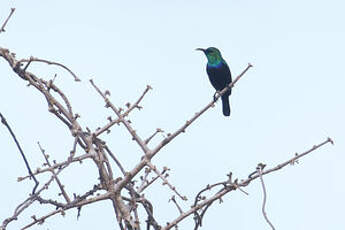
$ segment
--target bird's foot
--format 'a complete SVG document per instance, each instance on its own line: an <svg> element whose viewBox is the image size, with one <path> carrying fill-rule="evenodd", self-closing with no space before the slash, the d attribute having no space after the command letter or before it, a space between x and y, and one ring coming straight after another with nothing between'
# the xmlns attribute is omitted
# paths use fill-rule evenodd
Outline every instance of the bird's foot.
<svg viewBox="0 0 345 230"><path fill-rule="evenodd" d="M216 102L218 98L217 99L217 95L219 98L219 91L216 91L213 96L214 103L215 102Z"/></svg>

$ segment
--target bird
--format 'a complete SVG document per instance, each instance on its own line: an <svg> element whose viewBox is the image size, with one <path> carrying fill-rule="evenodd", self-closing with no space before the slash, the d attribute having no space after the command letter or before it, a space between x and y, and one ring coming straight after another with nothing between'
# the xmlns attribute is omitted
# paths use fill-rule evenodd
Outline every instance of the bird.
<svg viewBox="0 0 345 230"><path fill-rule="evenodd" d="M195 49L201 51L206 55L208 61L206 66L206 70L210 81L212 85L216 90L214 97L215 98L216 93L224 89L228 85L232 82L232 79L230 69L227 63L222 57L221 52L216 47L210 47L206 49L200 48ZM230 116L230 110L229 97L231 94L231 88L225 92L221 97L222 103L222 110L224 116Z"/></svg>

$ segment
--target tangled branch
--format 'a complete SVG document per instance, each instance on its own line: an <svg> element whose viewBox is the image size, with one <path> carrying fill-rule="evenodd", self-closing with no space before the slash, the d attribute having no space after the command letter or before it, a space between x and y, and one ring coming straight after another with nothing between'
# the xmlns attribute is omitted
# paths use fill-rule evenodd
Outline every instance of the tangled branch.
<svg viewBox="0 0 345 230"><path fill-rule="evenodd" d="M91 84L104 101L106 106L116 115L116 119L108 118L108 122L93 132L87 128L83 128L79 122L79 114L74 112L70 100L60 87L54 83L54 79L46 80L27 70L33 62L38 62L56 66L65 70L73 77L75 81L80 81L79 77L68 67L60 63L33 57L16 60L15 54L4 48L0 47L0 57L6 61L18 77L32 86L46 99L48 111L60 121L67 129L72 138L70 151L65 155L65 159L61 162L50 161L45 149L38 143L39 148L45 160L44 167L33 172L30 168L24 153L10 127L0 112L1 122L7 127L21 154L28 170L28 174L18 178L18 182L30 178L34 178L35 184L32 194L15 208L13 215L5 219L0 226L0 230L5 230L10 222L17 220L20 215L35 203L48 206L54 208L40 217L32 216L32 220L21 229L27 229L37 224L42 224L47 219L58 214L65 215L68 210L77 208L80 217L82 208L95 202L106 201L111 202L120 230L140 230L142 221L146 217L146 229L167 230L177 226L181 221L190 216L194 216L195 224L195 230L202 226L203 219L209 209L217 200L222 201L222 197L233 191L238 190L248 195L244 188L254 180L260 178L264 196L262 211L267 223L274 229L265 212L266 196L266 190L263 180L263 176L274 172L294 163L300 158L316 150L327 143L334 143L330 138L306 151L274 167L264 170L263 164L259 164L257 169L249 174L248 178L241 180L232 178L232 173L228 174L227 180L208 185L196 194L194 201L190 209L184 212L175 197L179 197L181 202L187 202L187 197L182 195L167 178L169 169L165 167L160 172L151 161L164 147L189 128L196 120L213 106L216 100L236 84L253 65L248 64L244 70L228 85L208 103L185 122L176 130L163 136L162 140L153 148L149 148L149 142L159 133L163 133L162 128L155 128L155 132L146 139L140 136L135 129L129 119L131 112L136 109L141 110L141 102L151 88L148 84L143 92L133 104L127 103L127 109L123 110L111 101L109 90L103 90L90 79ZM59 177L61 172L75 162L81 162L86 160L94 163L98 170L98 179L94 185L80 195L69 194ZM116 128L115 124L123 125L141 150L139 154L140 158L135 166L130 168L119 160L117 151L113 151L101 137L104 132L108 133ZM153 202L145 197L146 189L160 179L169 189L172 194L171 200L179 211L179 215L170 222L164 226L157 221L156 213ZM59 201L42 197L43 192L49 189L53 181L57 184L63 199ZM40 175L50 171L51 177L39 186ZM5 27L14 11L14 7L0 29L0 33L5 31ZM121 172L120 176L115 177L114 168ZM141 178L141 184L137 184L136 177ZM149 179L150 174L156 174L153 178ZM206 192L213 193L207 197ZM145 212L140 212L140 208Z"/></svg>

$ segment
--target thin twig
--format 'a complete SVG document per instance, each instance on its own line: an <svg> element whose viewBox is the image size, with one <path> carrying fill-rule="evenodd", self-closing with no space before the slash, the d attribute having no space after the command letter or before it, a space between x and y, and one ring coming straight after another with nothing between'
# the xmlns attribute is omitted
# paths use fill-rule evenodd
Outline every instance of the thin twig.
<svg viewBox="0 0 345 230"><path fill-rule="evenodd" d="M159 178L159 175L153 178L149 181L146 181L146 183L144 183L139 187L137 192L140 193L141 193L152 184ZM167 170L167 168L164 168L162 172L159 174L163 175L164 175L164 174Z"/></svg>
<svg viewBox="0 0 345 230"><path fill-rule="evenodd" d="M138 108L140 103L149 90L150 90L153 88L149 85L147 85L143 93L142 94L135 103L128 108L125 112L121 114L123 118L127 116L133 109ZM121 122L121 120L119 117L118 119L111 121L108 124L101 128L95 131L94 134L96 137L98 136L107 130L115 124L117 124Z"/></svg>
<svg viewBox="0 0 345 230"><path fill-rule="evenodd" d="M23 227L22 230L26 229L36 224L43 223L46 219L59 213L65 214L64 213L65 211L69 209L86 205L97 202L102 200L109 199L109 198L111 194L110 193L106 193L95 197L94 197L75 203L72 204L74 205L69 205L59 209L51 212L39 218L35 218L31 223Z"/></svg>
<svg viewBox="0 0 345 230"><path fill-rule="evenodd" d="M175 196L174 194L171 198L170 200L169 198L169 202L172 201L176 206L180 214L183 214L183 210L182 209L178 204L175 198Z"/></svg>
<svg viewBox="0 0 345 230"><path fill-rule="evenodd" d="M29 174L33 179L35 183L35 185L32 191L32 194L35 194L36 188L38 187L39 183L34 175L35 174L33 174L25 155L16 137L6 120L4 116L3 116L0 111L1 122L6 126L9 131L19 150L24 161Z"/></svg>
<svg viewBox="0 0 345 230"><path fill-rule="evenodd" d="M289 160L277 165L277 166L267 170L263 171L262 174L263 175L279 170L284 167L291 164L293 162L295 162L300 158L318 149L324 145L328 143L334 144L333 140L329 137L326 140L317 145L312 146L309 150L306 151L301 154L297 154L297 152L294 157L290 159ZM259 176L257 173L256 175L252 175L245 180L244 180L238 185L242 186L245 186L249 184L252 180L258 178Z"/></svg>
<svg viewBox="0 0 345 230"><path fill-rule="evenodd" d="M70 73L73 77L75 81L81 81L74 72L69 69L69 68L64 65L60 63L47 60L33 57L30 57L30 59L23 59L19 61L19 63L26 62L41 62L45 63L49 65L55 65L60 67L64 69Z"/></svg>
<svg viewBox="0 0 345 230"><path fill-rule="evenodd" d="M275 230L275 228L268 218L267 214L265 210L266 201L266 197L267 197L265 185L263 180L262 173L263 168L262 164L259 164L257 168L257 171L259 175L263 191L263 200L262 209L262 213L266 221L270 226L273 230Z"/></svg>
<svg viewBox="0 0 345 230"><path fill-rule="evenodd" d="M161 228L162 227L158 224L153 215L153 207L151 203L146 199L144 197L140 197L139 201L138 199L137 201L142 204L147 214L147 230L149 230L151 225L152 226L153 226L155 230L160 230Z"/></svg>
<svg viewBox="0 0 345 230"><path fill-rule="evenodd" d="M156 166L155 166L150 162L148 162L147 165L149 167L163 180L163 185L167 184L170 189L179 197L183 200L186 201L188 200L186 196L181 195L177 190L175 186L171 185L169 181L157 170Z"/></svg>
<svg viewBox="0 0 345 230"><path fill-rule="evenodd" d="M230 173L229 179L226 181L220 182L210 185L208 184L205 188L198 192L198 193L195 197L193 207L198 205L198 201L199 202L206 199L206 196L202 196L202 193L209 191L214 188L218 186L223 186L223 188L219 190L216 194L221 192L229 188L229 184L231 186L230 188L234 190L238 188L237 184L232 182L231 177L232 174ZM201 225L202 227L202 222L205 214L208 209L213 203L213 201L208 204L202 209L198 210L194 213L194 217L195 225L194 230L197 230ZM198 213L198 211L201 211L201 214Z"/></svg>
<svg viewBox="0 0 345 230"><path fill-rule="evenodd" d="M62 184L55 172L53 168L51 171L51 172L61 191L61 193L67 202L68 203L70 203L71 202L69 197L64 188L64 184L63 186ZM52 167L51 166L49 159L48 160L49 156L45 153L45 151L42 147L38 141L37 143L38 145L40 150L44 157L46 161L46 165L47 163L48 167Z"/></svg>
<svg viewBox="0 0 345 230"><path fill-rule="evenodd" d="M5 219L0 227L1 230L6 228L7 225L14 220L17 220L17 218L24 210L30 206L37 200L38 200L39 195L42 191L47 190L50 184L54 181L54 177L52 175L51 177L35 194L31 194L27 199L16 207L14 213L11 217ZM62 167L56 172L56 176L57 175L66 167Z"/></svg>
<svg viewBox="0 0 345 230"><path fill-rule="evenodd" d="M155 132L149 137L145 140L146 145L147 144L159 133L164 132L162 129L158 128L157 128Z"/></svg>
<svg viewBox="0 0 345 230"><path fill-rule="evenodd" d="M39 169L34 172L33 175L42 174L40 173L48 172L54 169L59 168L65 167L68 164L74 162L82 162L82 160L89 158L90 158L93 156L89 153L87 153L69 160L61 162L62 163L57 163L49 167L43 169ZM18 177L17 181L21 181L26 179L31 177L30 176L29 174L28 176L20 177Z"/></svg>
<svg viewBox="0 0 345 230"><path fill-rule="evenodd" d="M27 63L23 69L24 73L25 72L31 63L32 61L32 57L30 57L30 59Z"/></svg>
<svg viewBox="0 0 345 230"><path fill-rule="evenodd" d="M112 152L108 147L108 146L105 145L104 148L110 156L115 162L119 168L123 175L125 175L126 172L125 171L119 160L118 160Z"/></svg>
<svg viewBox="0 0 345 230"><path fill-rule="evenodd" d="M0 29L0 33L5 32L5 28L9 20L13 14L15 10L15 8L11 8L10 14L8 16L4 22Z"/></svg>
<svg viewBox="0 0 345 230"><path fill-rule="evenodd" d="M151 171L151 170L149 167L146 174L146 170L145 172L145 176L142 184L138 189L137 192L140 193L141 193L153 183L159 178L161 177L158 175L150 180L151 181L147 181L147 177ZM159 173L162 175L164 175L168 170L167 166L166 168L165 166L162 171L162 172Z"/></svg>
<svg viewBox="0 0 345 230"><path fill-rule="evenodd" d="M95 89L103 98L106 103L106 106L110 107L113 110L120 120L120 122L124 124L124 125L131 135L133 139L137 142L140 147L141 147L145 154L149 154L150 150L143 140L142 140L136 132L129 123L129 122L125 120L123 116L117 108L112 104L108 98L95 84L91 78L90 82L91 84Z"/></svg>
<svg viewBox="0 0 345 230"><path fill-rule="evenodd" d="M65 103L68 110L70 116L73 117L73 113L71 105L65 94L54 84L52 80L46 81L41 80L43 84L47 87L48 90L51 89L55 92L59 94L62 99Z"/></svg>

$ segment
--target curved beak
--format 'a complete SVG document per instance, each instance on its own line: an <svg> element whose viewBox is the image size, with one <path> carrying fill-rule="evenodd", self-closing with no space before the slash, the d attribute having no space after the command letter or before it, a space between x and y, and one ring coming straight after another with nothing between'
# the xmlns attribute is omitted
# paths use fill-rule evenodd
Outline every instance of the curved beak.
<svg viewBox="0 0 345 230"><path fill-rule="evenodd" d="M195 50L204 52L204 54L206 50L202 48L196 48Z"/></svg>

